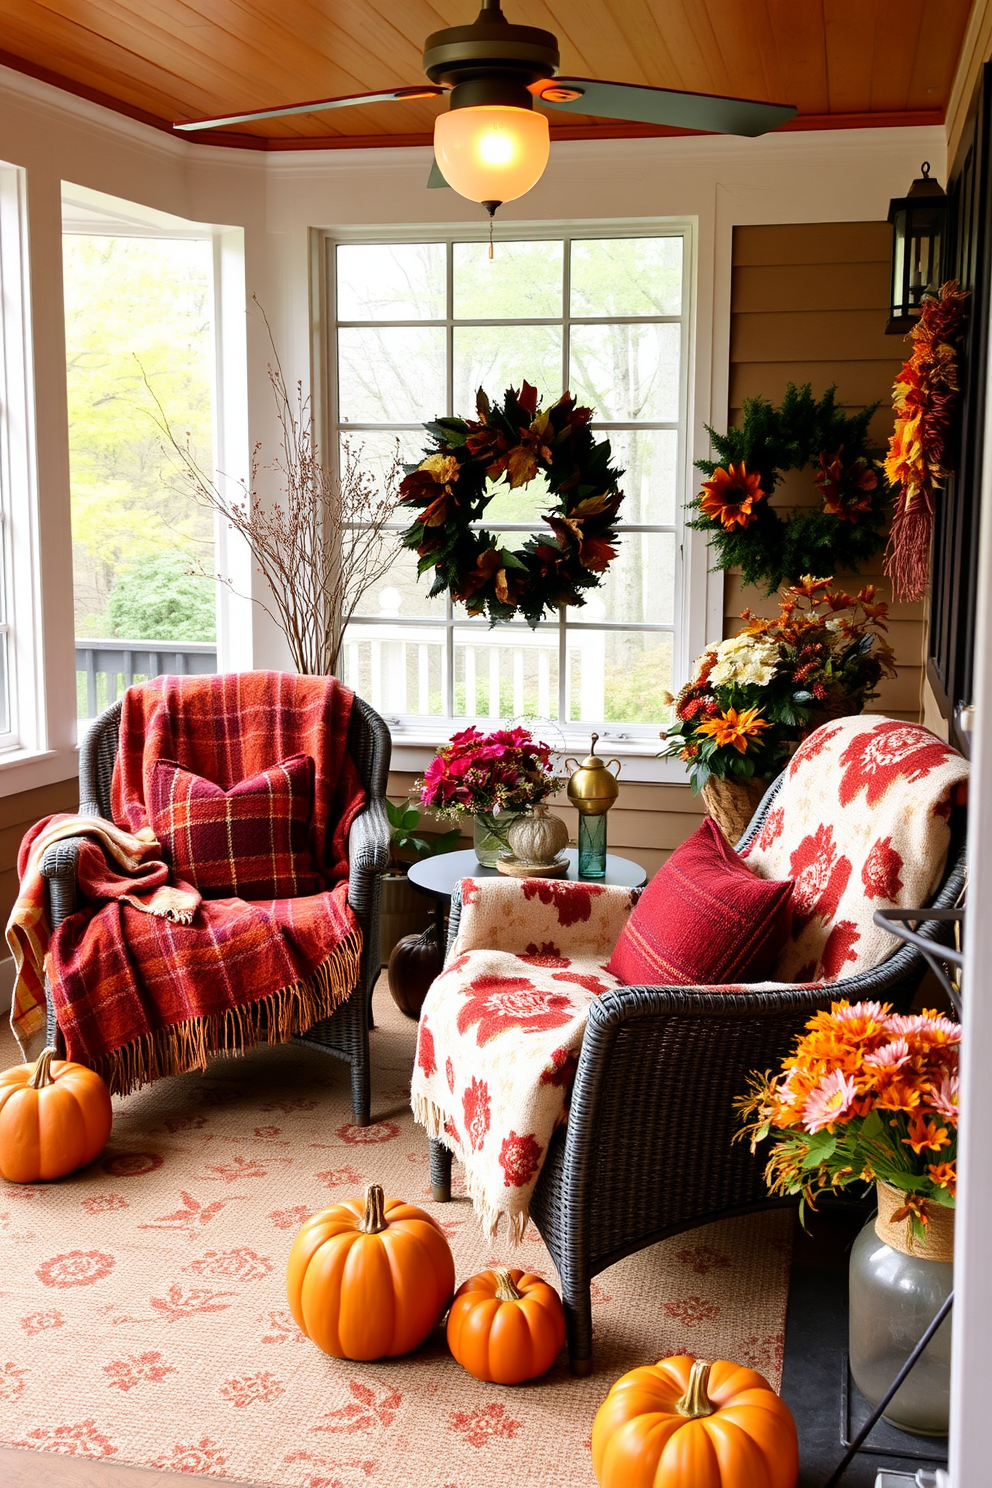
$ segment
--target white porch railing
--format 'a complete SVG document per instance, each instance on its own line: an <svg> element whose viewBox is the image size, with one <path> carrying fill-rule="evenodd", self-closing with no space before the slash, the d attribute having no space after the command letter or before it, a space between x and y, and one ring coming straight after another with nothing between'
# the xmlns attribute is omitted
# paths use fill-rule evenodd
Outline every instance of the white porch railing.
<svg viewBox="0 0 992 1488"><path fill-rule="evenodd" d="M495 627L455 623L452 628L455 716L496 719L527 714L548 719L558 717L559 633L551 627L534 631L521 627ZM385 716L404 715L441 716L447 689L448 637L446 627L397 623L401 597L395 589L385 589L379 597L381 620L350 623L344 645L344 679ZM574 630L566 633L565 662L565 698L576 704L582 719L602 719L605 709L605 632Z"/></svg>

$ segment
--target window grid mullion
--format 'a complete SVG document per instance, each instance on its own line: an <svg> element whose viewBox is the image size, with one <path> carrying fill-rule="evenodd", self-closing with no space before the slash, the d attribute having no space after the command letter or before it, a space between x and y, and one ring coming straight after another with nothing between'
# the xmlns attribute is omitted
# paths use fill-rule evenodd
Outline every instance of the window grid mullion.
<svg viewBox="0 0 992 1488"><path fill-rule="evenodd" d="M454 296L454 267L453 242L449 241L446 246L446 403L449 418L453 416L454 382L453 366L454 360L453 322ZM448 590L445 596L447 627L445 649L447 675L443 689L446 715L449 719L454 717L454 686L455 664L454 629L454 606L451 594Z"/></svg>

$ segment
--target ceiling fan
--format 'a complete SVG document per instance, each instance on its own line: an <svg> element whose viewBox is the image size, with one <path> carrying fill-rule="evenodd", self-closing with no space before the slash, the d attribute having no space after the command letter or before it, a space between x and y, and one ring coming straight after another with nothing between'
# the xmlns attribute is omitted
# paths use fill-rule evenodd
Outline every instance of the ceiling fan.
<svg viewBox="0 0 992 1488"><path fill-rule="evenodd" d="M508 23L498 0L484 0L475 23L445 29L427 36L422 66L431 83L176 123L174 129L189 132L290 115L384 102L449 97L448 111L437 118L434 131L435 160L428 186L452 186L458 193L485 206L491 217L499 206L528 192L541 177L549 159L550 139L547 118L533 108L535 102L554 109L608 118L755 137L779 126L797 114L793 106L583 78L558 76L560 57L556 36L544 29Z"/></svg>

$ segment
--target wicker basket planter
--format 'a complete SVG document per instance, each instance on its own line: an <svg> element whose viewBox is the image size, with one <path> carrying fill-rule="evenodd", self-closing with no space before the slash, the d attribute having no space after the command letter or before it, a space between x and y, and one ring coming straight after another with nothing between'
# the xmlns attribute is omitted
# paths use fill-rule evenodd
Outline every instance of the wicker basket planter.
<svg viewBox="0 0 992 1488"><path fill-rule="evenodd" d="M711 775L702 788L701 795L709 815L717 824L730 845L735 846L749 824L770 782L756 777L746 781L724 779Z"/></svg>

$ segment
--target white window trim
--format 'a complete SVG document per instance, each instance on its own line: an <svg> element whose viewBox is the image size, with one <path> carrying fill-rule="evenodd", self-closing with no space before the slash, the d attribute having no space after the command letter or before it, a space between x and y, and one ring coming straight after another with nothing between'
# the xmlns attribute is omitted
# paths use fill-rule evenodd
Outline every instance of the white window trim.
<svg viewBox="0 0 992 1488"><path fill-rule="evenodd" d="M722 637L723 573L712 573L705 536L686 526L683 508L697 488L693 463L700 429L710 420L709 396L710 358L708 345L699 357L699 222L694 216L521 222L505 226L506 240L639 236L679 234L683 237L683 290L689 308L683 319L682 365L680 370L684 433L678 468L673 683L675 690L688 675L692 661L712 638ZM313 233L313 295L318 306L312 360L315 414L320 444L337 461L335 303L332 265L337 244L357 243L487 241L489 229L482 223L382 224L340 227ZM563 735L566 751L587 750L590 732L595 729L610 753L623 758L626 779L686 785L686 767L675 760L657 758L662 744L654 725L554 723ZM399 722L390 717L393 768L418 771L426 767L439 745L447 741L453 728L471 721L445 718ZM708 323L702 334L711 335Z"/></svg>
<svg viewBox="0 0 992 1488"><path fill-rule="evenodd" d="M0 294L3 303L0 361L0 480L3 492L0 537L0 552L7 598L9 729L0 734L0 771L54 756L55 751L48 749L44 663L41 636L39 556L39 513L29 275L25 170L0 163Z"/></svg>

